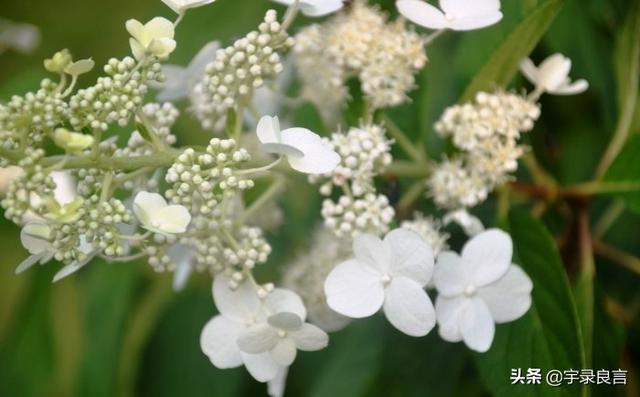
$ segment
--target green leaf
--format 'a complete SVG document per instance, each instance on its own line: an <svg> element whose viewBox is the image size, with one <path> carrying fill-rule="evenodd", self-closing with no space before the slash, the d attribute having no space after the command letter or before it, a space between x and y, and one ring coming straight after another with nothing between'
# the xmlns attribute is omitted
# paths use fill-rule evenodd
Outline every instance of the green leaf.
<svg viewBox="0 0 640 397"><path fill-rule="evenodd" d="M507 37L472 81L465 91L461 99L462 102L472 99L477 92L505 86L509 83L517 72L521 61L532 52L557 15L563 3L563 0L549 0L536 7Z"/></svg>
<svg viewBox="0 0 640 397"><path fill-rule="evenodd" d="M585 358L581 332L575 304L567 277L554 241L544 226L525 212L514 211L509 215L510 228L517 257L516 263L520 265L533 281L532 307L524 317L512 323L497 326L496 335L490 352L475 355L475 360L481 377L494 396L573 396L584 395L586 389L578 385L555 388L544 385L511 385L510 378L511 370L520 368L524 372L529 368L541 368L543 374L550 369L577 369L584 368Z"/></svg>
<svg viewBox="0 0 640 397"><path fill-rule="evenodd" d="M237 396L243 383L249 383L244 368L225 370L215 368L201 350L199 342L201 330L214 314L214 305L209 288L188 290L176 297L168 306L155 326L155 330L145 348L138 384L137 396L170 397L180 396L199 397L228 397Z"/></svg>
<svg viewBox="0 0 640 397"><path fill-rule="evenodd" d="M636 186L636 191L630 191L617 193L616 196L622 198L631 210L640 213L640 160L640 136L636 135L631 137L621 152L612 164L604 178L604 182L609 182L619 184L623 184L631 186Z"/></svg>

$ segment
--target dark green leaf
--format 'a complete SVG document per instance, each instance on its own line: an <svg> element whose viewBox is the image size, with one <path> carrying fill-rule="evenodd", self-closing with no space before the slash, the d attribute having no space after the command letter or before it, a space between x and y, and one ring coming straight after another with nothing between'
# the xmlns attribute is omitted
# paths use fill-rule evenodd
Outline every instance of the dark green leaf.
<svg viewBox="0 0 640 397"><path fill-rule="evenodd" d="M636 135L631 137L622 151L613 163L604 178L604 182L610 182L618 184L626 184L631 187L635 186L636 191L617 193L618 196L622 198L631 210L640 213L640 136Z"/></svg>

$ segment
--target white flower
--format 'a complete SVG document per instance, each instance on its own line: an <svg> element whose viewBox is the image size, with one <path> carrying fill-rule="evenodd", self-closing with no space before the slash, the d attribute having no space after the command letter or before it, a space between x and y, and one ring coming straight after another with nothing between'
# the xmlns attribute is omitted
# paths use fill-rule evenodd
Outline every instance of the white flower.
<svg viewBox="0 0 640 397"><path fill-rule="evenodd" d="M167 58L176 48L176 43L174 39L174 25L167 19L160 17L156 17L144 25L135 19L131 19L126 22L126 29L131 35L130 44L132 52L135 58L140 61L148 54L161 59Z"/></svg>
<svg viewBox="0 0 640 397"><path fill-rule="evenodd" d="M452 211L444 215L443 222L446 226L451 223L455 223L460 226L463 230L468 236L472 237L484 231L485 230L484 226L482 222L479 218L475 216L470 214L466 209L462 209L458 210Z"/></svg>
<svg viewBox="0 0 640 397"><path fill-rule="evenodd" d="M138 192L134 200L133 207L134 213L141 223L141 226L150 231L164 235L184 233L191 220L191 215L186 207L179 205L168 205L166 201L160 194L145 192Z"/></svg>
<svg viewBox="0 0 640 397"><path fill-rule="evenodd" d="M172 286L175 292L183 290L193 270L193 266L192 262L194 255L194 251L187 246L182 244L175 244L167 252L172 261L176 264Z"/></svg>
<svg viewBox="0 0 640 397"><path fill-rule="evenodd" d="M311 17L319 17L327 15L339 10L343 7L343 0L299 0L299 10L305 15ZM278 3L290 6L297 0L272 0Z"/></svg>
<svg viewBox="0 0 640 397"><path fill-rule="evenodd" d="M153 86L161 89L157 96L157 101L176 101L185 98L193 88L202 78L205 72L206 66L215 59L216 53L220 46L219 42L213 41L204 46L193 59L190 64L186 67L175 65L163 65L162 72L167 79L162 83L152 83Z"/></svg>
<svg viewBox="0 0 640 397"><path fill-rule="evenodd" d="M55 252L54 248L51 241L52 233L51 229L47 224L34 222L25 225L21 231L20 238L23 246L28 250L31 255L26 259L16 268L15 273L19 274L27 270L37 263L44 264L51 260Z"/></svg>
<svg viewBox="0 0 640 397"><path fill-rule="evenodd" d="M186 10L207 5L212 3L216 0L162 0L165 4L178 14L183 14Z"/></svg>
<svg viewBox="0 0 640 397"><path fill-rule="evenodd" d="M571 60L560 53L556 53L546 58L537 68L531 59L527 58L522 61L520 67L521 71L530 82L535 85L537 91L558 95L572 95L581 93L587 90L589 86L588 82L584 78L572 83L569 75L572 64Z"/></svg>
<svg viewBox="0 0 640 397"><path fill-rule="evenodd" d="M13 22L2 18L0 18L0 46L10 48L22 53L28 54L33 52L39 44L41 35L38 27L30 24Z"/></svg>
<svg viewBox="0 0 640 397"><path fill-rule="evenodd" d="M320 174L333 171L340 162L340 156L334 151L330 147L322 138L308 129L300 128L291 128L281 131L279 121L277 117L265 116L260 119L257 128L257 134L264 150L268 152L286 156L291 167L300 172L312 174Z"/></svg>
<svg viewBox="0 0 640 397"><path fill-rule="evenodd" d="M439 0L441 10L421 0L398 0L397 7L400 13L406 18L417 24L426 28L442 30L447 29L459 31L464 31L482 28L495 24L502 19L503 15L500 9L500 0Z"/></svg>
<svg viewBox="0 0 640 397"><path fill-rule="evenodd" d="M480 352L486 352L491 346L495 330L495 323L503 323L513 321L526 313L531 304L532 282L520 267L512 264L512 242L509 235L497 229L490 229L472 238L464 247L460 256L453 252L444 252L438 256L434 274L434 282L439 294L435 304L440 337L451 342L463 341L470 349Z"/></svg>
<svg viewBox="0 0 640 397"><path fill-rule="evenodd" d="M78 76L89 72L95 67L95 63L90 57L89 59L85 59L73 62L65 67L64 72L72 76Z"/></svg>
<svg viewBox="0 0 640 397"><path fill-rule="evenodd" d="M354 240L353 247L355 258L339 264L330 274L325 283L325 290L328 304L334 311L353 318L361 318L371 316L382 308L387 318L397 329L411 336L424 336L435 326L435 312L431 301L423 288L430 281L433 269L434 260L431 247L416 233L405 229L397 229L385 235L384 242L372 235L362 235Z"/></svg>
<svg viewBox="0 0 640 397"><path fill-rule="evenodd" d="M213 295L216 306L220 314L212 318L204 327L200 339L201 349L207 355L214 366L221 369L234 368L244 365L252 376L259 382L277 381L278 376L282 376L282 372L285 368L277 363L272 353L267 351L255 354L247 353L239 348L239 340L250 328L264 323L266 318L283 311L304 316L306 311L299 296L290 291L282 289L276 289L268 293L266 297L261 299L253 282L248 279L232 291L229 287L230 279L224 275L218 273L213 284Z"/></svg>

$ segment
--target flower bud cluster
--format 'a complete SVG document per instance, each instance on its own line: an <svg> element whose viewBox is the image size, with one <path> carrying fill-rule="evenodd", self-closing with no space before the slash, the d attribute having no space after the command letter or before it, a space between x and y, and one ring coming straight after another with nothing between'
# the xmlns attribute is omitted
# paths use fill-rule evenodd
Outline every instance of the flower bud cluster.
<svg viewBox="0 0 640 397"><path fill-rule="evenodd" d="M342 187L347 187L353 195L358 197L370 192L375 192L374 177L382 173L392 162L391 149L392 141L386 138L384 127L375 124L363 125L359 128L350 128L347 133L333 133L329 141L330 147L340 155L341 161L332 173L319 176L312 176L310 181L315 182L323 178L329 178L329 180L321 186L320 190L323 195L331 195L333 186Z"/></svg>
<svg viewBox="0 0 640 397"><path fill-rule="evenodd" d="M435 126L437 132L444 137L450 137L454 145L460 152L456 157L444 161L436 166L428 182L430 193L438 206L448 209L472 207L485 200L493 189L509 180L512 173L517 170L517 161L523 155L525 148L517 143L521 133L530 131L540 115L540 106L516 94L499 91L495 93L478 93L472 102L448 108Z"/></svg>
<svg viewBox="0 0 640 397"><path fill-rule="evenodd" d="M74 129L79 131L86 127L96 130L106 131L110 124L116 123L121 126L127 126L130 117L143 102L143 98L148 89L146 81L159 81L163 79L161 72L161 66L152 56L139 63L132 57L126 57L122 60L111 58L103 69L108 77L99 77L95 86L78 90L76 94L70 98L69 103L71 114L70 122Z"/></svg>
<svg viewBox="0 0 640 397"><path fill-rule="evenodd" d="M149 103L144 105L141 110L141 114L144 120L140 120L145 127L152 129L151 133L163 144L169 147L175 145L177 138L171 133L171 129L180 114L179 110L171 102L160 103ZM116 155L122 157L141 156L153 154L155 150L151 142L145 139L137 129L131 134L126 147L117 151Z"/></svg>
<svg viewBox="0 0 640 397"><path fill-rule="evenodd" d="M415 85L415 74L426 65L427 60L424 50L424 41L422 37L407 28L402 20L391 23L387 22L387 16L376 8L367 6L365 1L355 1L348 12L338 14L322 25L313 25L302 30L296 37L295 51L297 64L303 84L313 89L303 89L303 95L322 109L324 105L320 99L335 97L330 106L335 108L337 102L346 99L345 81L351 77L356 77L360 80L362 89L370 105L376 109L400 105L408 100L407 94ZM330 77L326 80L319 79L318 76ZM327 84L321 88L318 83ZM338 81L341 88L336 89ZM326 69L326 65L333 65Z"/></svg>
<svg viewBox="0 0 640 397"><path fill-rule="evenodd" d="M91 246L87 243L86 238L79 233L75 225L71 224L54 224L56 223L50 225L52 233L52 245L55 253L54 258L58 261L68 265L73 262L83 262L87 260L91 250Z"/></svg>
<svg viewBox="0 0 640 397"><path fill-rule="evenodd" d="M239 105L248 105L256 89L264 85L265 80L273 80L284 68L278 51L285 51L293 45L293 41L282 28L277 19L277 13L273 10L268 10L265 16L264 22L260 24L257 31L250 32L243 38L237 40L229 47L218 50L215 60L207 66L203 79L195 86L191 95L192 105L194 112L201 122L204 128L219 130L224 126L224 121L228 111L235 108Z"/></svg>
<svg viewBox="0 0 640 397"><path fill-rule="evenodd" d="M356 237L362 234L367 233L377 235L381 235L385 233L389 230L389 226L393 220L395 213L386 196L373 193L368 193L363 196L358 198L353 198L347 195L341 196L336 203L330 199L324 199L321 212L324 219L324 223L327 228L331 230L339 237Z"/></svg>
<svg viewBox="0 0 640 397"><path fill-rule="evenodd" d="M411 230L419 234L431 247L436 257L440 252L448 250L449 247L446 241L450 238L449 234L442 232L441 230L443 226L440 221L432 217L427 217L420 213L415 213L413 219L403 221L400 227Z"/></svg>
<svg viewBox="0 0 640 397"><path fill-rule="evenodd" d="M167 172L166 179L172 186L166 193L166 197L174 203L191 208L194 214L210 214L224 198L231 200L236 193L254 187L254 182L239 173L237 169L240 164L246 162L250 159L249 153L244 148L238 148L235 140L214 138L209 143L204 154L198 154L192 149L188 149L179 156L174 164Z"/></svg>
<svg viewBox="0 0 640 397"><path fill-rule="evenodd" d="M81 210L82 215L75 225L78 230L85 235L87 242L107 256L120 256L124 254L126 249L125 243L120 237L120 231L119 226L131 222L133 218L132 214L121 201L115 198L111 198L103 201L97 195L93 195L85 201Z"/></svg>
<svg viewBox="0 0 640 397"><path fill-rule="evenodd" d="M101 191L103 182L108 172L111 173L113 177L117 174L113 171L95 168L82 168L74 171L74 176L78 178L77 189L78 193L83 196L88 197ZM98 144L98 155L102 157L114 157L118 149L115 139L108 139ZM85 151L85 154L89 155L91 151Z"/></svg>
<svg viewBox="0 0 640 397"><path fill-rule="evenodd" d="M17 149L19 143L39 146L46 134L51 132L67 118L69 113L69 108L58 89L59 85L48 79L43 79L40 85L40 89L34 93L30 92L22 96L13 96L6 105L0 105L0 131L4 131L7 136L3 136L2 146L8 149Z"/></svg>

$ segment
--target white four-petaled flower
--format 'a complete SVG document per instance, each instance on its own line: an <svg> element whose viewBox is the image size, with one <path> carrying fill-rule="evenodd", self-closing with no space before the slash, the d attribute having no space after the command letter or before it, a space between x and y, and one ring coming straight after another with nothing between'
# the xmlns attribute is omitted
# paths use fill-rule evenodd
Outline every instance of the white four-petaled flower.
<svg viewBox="0 0 640 397"><path fill-rule="evenodd" d="M181 205L168 205L162 194L143 192L138 193L134 199L133 210L142 227L153 232L165 235L172 234L177 234L185 232L191 220L191 216L187 208Z"/></svg>
<svg viewBox="0 0 640 397"><path fill-rule="evenodd" d="M399 11L404 17L417 24L426 28L439 30L448 29L458 31L467 31L486 27L494 24L498 22L502 19L503 15L500 9L500 0L439 0L440 9L422 0L398 0L397 7Z"/></svg>
<svg viewBox="0 0 640 397"><path fill-rule="evenodd" d="M356 238L353 244L355 258L339 264L329 275L325 282L325 291L328 305L335 311L348 317L359 318L371 316L382 308L387 318L397 329L411 336L425 336L434 326L436 321L434 308L429 297L423 288L427 285L431 278L434 264L434 259L431 247L415 232L405 229L396 229L387 234L383 241L372 235L363 235Z"/></svg>
<svg viewBox="0 0 640 397"><path fill-rule="evenodd" d="M292 168L300 172L311 174L321 174L333 171L341 161L340 156L319 136L308 129L300 128L291 128L281 131L278 117L265 116L260 119L257 128L257 134L264 150L268 152L286 156L288 161Z"/></svg>
<svg viewBox="0 0 640 397"><path fill-rule="evenodd" d="M186 10L207 5L212 3L216 0L162 0L165 4L178 14L183 14Z"/></svg>
<svg viewBox="0 0 640 397"><path fill-rule="evenodd" d="M572 95L581 93L587 90L589 86L588 82L583 79L578 80L572 83L569 74L571 69L572 63L570 59L561 54L557 53L546 58L537 68L531 59L527 58L522 61L520 68L523 74L536 88L540 93L546 92L550 94L561 95Z"/></svg>
<svg viewBox="0 0 640 397"><path fill-rule="evenodd" d="M343 0L299 0L299 10L305 15L311 17L319 17L324 16L339 10L343 7ZM273 0L273 1L290 6L297 0Z"/></svg>
<svg viewBox="0 0 640 397"><path fill-rule="evenodd" d="M213 283L214 300L220 314L211 319L205 326L200 337L201 348L215 366L222 369L239 367L243 364L254 378L261 382L274 382L273 387L279 389L287 368L295 358L296 350L317 350L326 346L329 337L317 327L304 323L306 310L299 296L290 290L276 289L261 297L252 281L247 280L232 291L229 287L229 278L219 273ZM263 335L265 340L259 340Z"/></svg>
<svg viewBox="0 0 640 397"><path fill-rule="evenodd" d="M512 242L509 235L497 229L490 229L475 236L464 246L460 256L453 252L443 252L438 256L434 274L434 282L439 294L435 304L440 336L447 341L454 342L463 341L471 349L480 352L488 351L492 343L495 330L495 323L503 323L513 321L526 313L531 305L532 282L522 269L512 263Z"/></svg>
<svg viewBox="0 0 640 397"><path fill-rule="evenodd" d="M176 49L176 42L174 39L174 25L167 19L160 17L155 17L144 25L135 19L131 19L126 22L126 29L131 34L130 45L134 57L139 61L143 59L148 54L164 60Z"/></svg>

